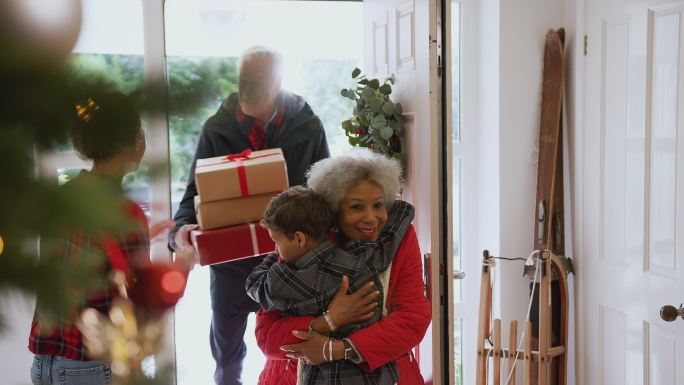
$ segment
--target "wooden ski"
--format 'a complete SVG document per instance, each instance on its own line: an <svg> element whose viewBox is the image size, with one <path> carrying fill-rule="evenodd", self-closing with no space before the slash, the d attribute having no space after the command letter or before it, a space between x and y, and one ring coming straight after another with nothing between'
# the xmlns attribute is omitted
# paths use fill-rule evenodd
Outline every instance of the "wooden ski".
<svg viewBox="0 0 684 385"><path fill-rule="evenodd" d="M562 230L563 201L562 152L562 134L561 115L563 91L563 43L557 32L553 30L547 31L544 55L544 61L541 106L538 167L536 197L535 226L533 246L535 250L550 250L559 255L564 255L564 242Z"/></svg>
<svg viewBox="0 0 684 385"><path fill-rule="evenodd" d="M550 354L552 349L567 346L567 283L564 269L556 267L551 257L564 256L563 210L564 202L563 198L562 111L563 89L563 59L564 29L547 31L545 41L540 121L539 149L533 246L535 250L547 251L541 256L541 278L539 284L539 307L537 328L539 357L537 378L540 385L566 385L566 354L564 353L552 358ZM558 279L557 295L552 295L552 279ZM553 333L553 319L559 317L560 329ZM556 306L552 306L552 301L560 301Z"/></svg>

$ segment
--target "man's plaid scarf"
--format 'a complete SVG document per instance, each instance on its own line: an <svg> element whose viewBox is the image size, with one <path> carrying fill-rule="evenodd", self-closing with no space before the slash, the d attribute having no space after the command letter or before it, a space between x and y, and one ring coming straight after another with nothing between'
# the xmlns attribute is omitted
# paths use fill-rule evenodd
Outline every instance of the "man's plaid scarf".
<svg viewBox="0 0 684 385"><path fill-rule="evenodd" d="M387 221L376 242L356 240L347 243L344 250L335 247L332 242L326 241L305 255L292 266L279 261L276 253L269 254L262 263L252 272L247 281L247 293L267 310L275 310L294 315L320 315L327 307L339 288L342 276L347 274L350 284L350 291L354 292L371 280L376 282L375 289L381 290L379 307L373 317L366 321L340 328L331 336L339 339L380 320L384 306L382 302L384 289L379 280L379 274L387 270L414 216L414 207L404 201L396 201L389 212ZM398 370L394 361L388 363L370 373L363 372L358 365L349 361L342 360L320 365L305 365L303 378L306 385L319 384L395 384L399 379Z"/></svg>
<svg viewBox="0 0 684 385"><path fill-rule="evenodd" d="M253 150L262 150L270 148L270 143L279 136L285 117L285 108L280 102L277 108L275 114L271 120L265 124L257 119L243 113L238 102L235 111L235 118L241 130L247 135Z"/></svg>

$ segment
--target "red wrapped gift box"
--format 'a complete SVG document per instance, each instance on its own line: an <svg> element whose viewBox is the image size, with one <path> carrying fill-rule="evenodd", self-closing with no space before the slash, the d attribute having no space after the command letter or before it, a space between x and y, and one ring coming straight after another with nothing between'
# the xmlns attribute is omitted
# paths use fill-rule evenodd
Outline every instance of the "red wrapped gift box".
<svg viewBox="0 0 684 385"><path fill-rule="evenodd" d="M274 251L276 246L269 235L268 231L257 223L239 225L210 230L193 230L190 235L192 243L198 252L200 265L208 265L222 263L245 258Z"/></svg>

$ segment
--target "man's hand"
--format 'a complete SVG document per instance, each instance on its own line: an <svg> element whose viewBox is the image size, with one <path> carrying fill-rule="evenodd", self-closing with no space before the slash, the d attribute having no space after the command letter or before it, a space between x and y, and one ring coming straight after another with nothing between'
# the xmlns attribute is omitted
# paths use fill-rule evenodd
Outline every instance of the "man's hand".
<svg viewBox="0 0 684 385"><path fill-rule="evenodd" d="M374 285L372 281L367 283L352 294L348 295L346 294L349 288L349 280L347 276L343 276L339 289L333 298L328 308L329 314L336 327L340 327L360 322L369 319L373 316L375 308L379 305L376 299L380 292L373 289Z"/></svg>
<svg viewBox="0 0 684 385"><path fill-rule="evenodd" d="M185 262L191 271L198 260L198 256L194 247L191 243L189 235L190 231L197 229L199 226L196 224L186 224L179 228L174 236L175 248L175 260Z"/></svg>

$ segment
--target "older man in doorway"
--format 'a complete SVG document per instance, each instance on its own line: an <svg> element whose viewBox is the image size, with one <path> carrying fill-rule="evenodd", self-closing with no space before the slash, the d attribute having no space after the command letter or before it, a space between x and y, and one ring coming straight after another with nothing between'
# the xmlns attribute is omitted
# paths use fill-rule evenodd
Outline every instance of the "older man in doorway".
<svg viewBox="0 0 684 385"><path fill-rule="evenodd" d="M305 173L313 163L330 155L324 129L321 122L301 96L286 91L281 88L282 72L282 59L279 53L263 47L253 47L244 52L238 63L239 83L237 92L228 96L215 114L206 121L203 127L189 174L187 186L179 208L174 217L177 231L170 234L169 248L190 259L195 252L188 238L188 232L193 226L182 226L197 223L193 201L197 191L194 178L194 167L197 159L237 153L247 149L258 150L269 148L281 148L284 154L290 186L305 183ZM243 360L246 354L246 346L243 340L249 313L257 310L260 306L246 295L245 282L253 267L261 261L256 258L243 260L211 266L211 290L212 320L210 332L210 342L212 354L216 362L215 381L217 385L231 385L240 384Z"/></svg>

